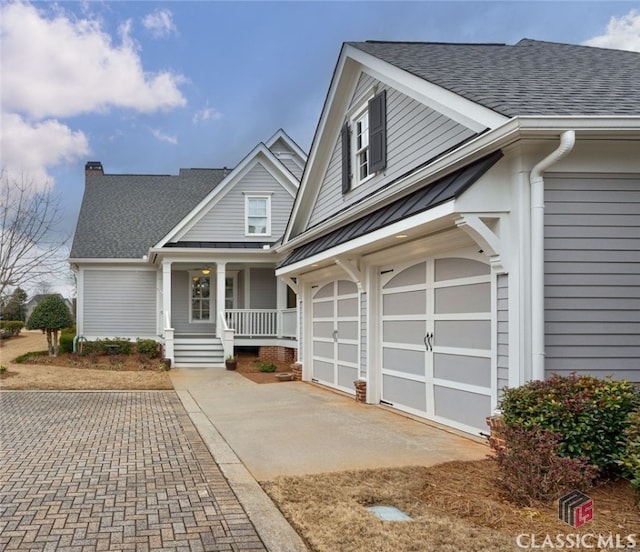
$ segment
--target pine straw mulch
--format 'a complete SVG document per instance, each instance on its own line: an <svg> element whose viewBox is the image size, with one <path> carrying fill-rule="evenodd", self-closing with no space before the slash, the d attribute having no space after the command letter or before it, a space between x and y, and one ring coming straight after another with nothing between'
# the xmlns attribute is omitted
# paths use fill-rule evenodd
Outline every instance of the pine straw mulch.
<svg viewBox="0 0 640 552"><path fill-rule="evenodd" d="M283 477L262 484L289 521L306 539L311 549L318 552L355 552L370 550L379 552L414 551L418 552L501 551L522 550L516 544L516 536L523 533L537 535L536 543L540 544L546 535L589 533L599 535L620 535L624 544L626 536L640 530L640 512L628 483L623 480L603 485L590 490L587 494L594 500L594 519L577 530L557 519L557 504L520 508L514 505L499 491L494 482L499 474L494 462L488 460L443 463L435 466L355 471L297 477ZM376 504L395 506L412 517L413 522L391 522L378 520L362 506Z"/></svg>
<svg viewBox="0 0 640 552"><path fill-rule="evenodd" d="M269 383L281 383L276 374L291 372L291 362L274 361L261 359L254 354L250 353L239 353L237 356L237 366L236 371L248 379L260 384ZM273 363L276 367L276 372L260 372L259 361L267 363Z"/></svg>

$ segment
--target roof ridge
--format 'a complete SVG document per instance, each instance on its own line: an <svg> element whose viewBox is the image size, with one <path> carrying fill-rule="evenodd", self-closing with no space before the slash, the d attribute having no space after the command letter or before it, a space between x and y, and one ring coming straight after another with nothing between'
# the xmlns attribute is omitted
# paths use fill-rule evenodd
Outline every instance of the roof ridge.
<svg viewBox="0 0 640 552"><path fill-rule="evenodd" d="M377 40L365 40L364 43L379 44L404 44L427 45L442 45L465 46L506 46L506 43L495 43L491 42L483 43L480 42L476 43L451 42L435 41L399 41ZM353 44L359 42L350 42Z"/></svg>

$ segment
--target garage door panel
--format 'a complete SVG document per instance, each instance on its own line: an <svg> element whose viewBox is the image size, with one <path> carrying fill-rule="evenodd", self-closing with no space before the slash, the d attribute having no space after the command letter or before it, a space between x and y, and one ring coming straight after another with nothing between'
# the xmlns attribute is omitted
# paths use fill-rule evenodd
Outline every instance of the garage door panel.
<svg viewBox="0 0 640 552"><path fill-rule="evenodd" d="M358 369L354 367L341 365L339 363L338 368L338 386L346 388L352 388L354 383L358 378Z"/></svg>
<svg viewBox="0 0 640 552"><path fill-rule="evenodd" d="M322 338L333 339L333 322L313 322L313 332L314 338Z"/></svg>
<svg viewBox="0 0 640 552"><path fill-rule="evenodd" d="M391 403L405 406L421 412L426 412L427 407L426 402L426 384L424 383L384 374L383 377L383 400Z"/></svg>
<svg viewBox="0 0 640 552"><path fill-rule="evenodd" d="M338 280L338 295L342 296L343 295L356 294L358 290L357 286L354 282L345 280Z"/></svg>
<svg viewBox="0 0 640 552"><path fill-rule="evenodd" d="M461 258L442 258L434 260L434 280L437 282L448 280L457 279L490 274L490 269L489 265L476 260Z"/></svg>
<svg viewBox="0 0 640 552"><path fill-rule="evenodd" d="M419 376L425 377L425 361L424 359L425 353L422 349L421 351L394 348L388 347L383 347L383 369L408 373Z"/></svg>
<svg viewBox="0 0 640 552"><path fill-rule="evenodd" d="M337 311L339 317L356 317L358 314L358 302L357 298L349 298L347 299L338 299L337 304Z"/></svg>
<svg viewBox="0 0 640 552"><path fill-rule="evenodd" d="M333 358L334 352L334 346L333 342L329 342L313 341L313 355L316 357L321 357L329 359Z"/></svg>
<svg viewBox="0 0 640 552"><path fill-rule="evenodd" d="M314 299L329 298L333 297L334 291L334 283L330 283L323 286L316 291L314 295Z"/></svg>
<svg viewBox="0 0 640 552"><path fill-rule="evenodd" d="M491 382L491 362L490 358L434 353L434 377L440 379L452 381L460 383L485 387L489 387Z"/></svg>
<svg viewBox="0 0 640 552"><path fill-rule="evenodd" d="M434 415L454 421L468 426L478 428L483 428L485 424L485 418L490 413L491 407L491 403L490 396L436 385L434 388Z"/></svg>
<svg viewBox="0 0 640 552"><path fill-rule="evenodd" d="M358 339L359 335L358 328L358 322L354 321L348 321L346 322L342 321L338 321L337 325L338 335L339 339Z"/></svg>
<svg viewBox="0 0 640 552"><path fill-rule="evenodd" d="M355 344L350 344L338 343L338 358L340 362L357 363L358 361L358 346Z"/></svg>
<svg viewBox="0 0 640 552"><path fill-rule="evenodd" d="M479 283L459 286L453 286L435 289L434 309L436 314L451 313L478 313L490 311L490 283Z"/></svg>
<svg viewBox="0 0 640 552"><path fill-rule="evenodd" d="M426 290L416 290L414 291L398 292L386 294L382 298L383 311L383 315L424 314L426 302Z"/></svg>
<svg viewBox="0 0 640 552"><path fill-rule="evenodd" d="M391 280L384 285L384 289L388 289L397 287L401 287L410 285L423 284L426 280L426 262L422 262L405 269L392 277Z"/></svg>
<svg viewBox="0 0 640 552"><path fill-rule="evenodd" d="M334 378L334 367L332 363L327 362L318 360L314 360L313 365L313 372L314 378L322 381L329 382L333 382Z"/></svg>
<svg viewBox="0 0 640 552"><path fill-rule="evenodd" d="M321 301L313 304L313 318L332 318L334 315L334 303L327 301Z"/></svg>
<svg viewBox="0 0 640 552"><path fill-rule="evenodd" d="M385 342L402 343L416 345L424 345L424 338L426 334L426 321L415 321L407 320L405 321L383 321L383 339Z"/></svg>
<svg viewBox="0 0 640 552"><path fill-rule="evenodd" d="M434 325L435 341L435 346L442 347L451 347L490 350L491 344L491 322L488 320L454 320L452 321L435 321Z"/></svg>

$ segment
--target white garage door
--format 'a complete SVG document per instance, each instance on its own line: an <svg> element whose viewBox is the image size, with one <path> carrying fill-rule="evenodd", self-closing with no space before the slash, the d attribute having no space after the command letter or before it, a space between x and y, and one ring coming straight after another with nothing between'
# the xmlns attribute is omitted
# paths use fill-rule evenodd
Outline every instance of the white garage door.
<svg viewBox="0 0 640 552"><path fill-rule="evenodd" d="M358 293L356 284L350 281L338 280L319 287L313 295L313 325L312 356L313 361L312 380L353 394L355 391L353 383L357 378L359 361L359 316Z"/></svg>
<svg viewBox="0 0 640 552"><path fill-rule="evenodd" d="M381 281L382 309L382 402L399 409L474 433L483 430L486 416L491 412L491 349L492 345L490 268L486 263L469 258L449 256L429 259L407 266L390 267L382 271Z"/></svg>

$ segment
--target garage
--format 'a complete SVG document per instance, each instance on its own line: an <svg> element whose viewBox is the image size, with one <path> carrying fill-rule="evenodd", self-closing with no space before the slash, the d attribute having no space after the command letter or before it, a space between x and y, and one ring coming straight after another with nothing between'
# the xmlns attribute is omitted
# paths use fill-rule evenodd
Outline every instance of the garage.
<svg viewBox="0 0 640 552"><path fill-rule="evenodd" d="M336 280L320 286L314 286L312 300L312 381L324 384L354 395L353 382L357 379L359 366L359 296L356 284L346 280Z"/></svg>
<svg viewBox="0 0 640 552"><path fill-rule="evenodd" d="M484 428L486 416L490 414L492 388L492 319L491 310L492 300L490 267L479 254L472 251L427 258L402 265L383 268L380 275L381 311L381 403L407 412L452 426L465 431L476 433Z"/></svg>

